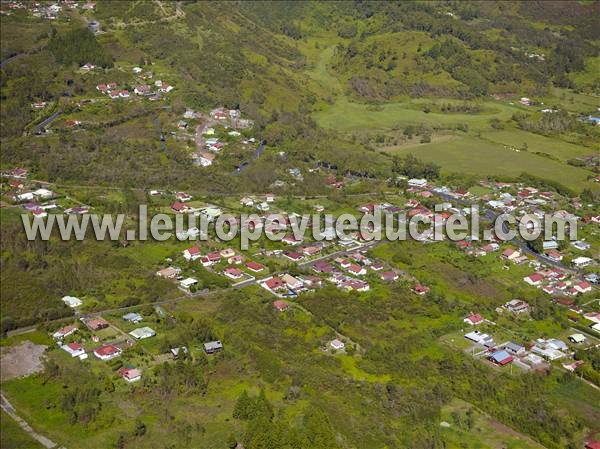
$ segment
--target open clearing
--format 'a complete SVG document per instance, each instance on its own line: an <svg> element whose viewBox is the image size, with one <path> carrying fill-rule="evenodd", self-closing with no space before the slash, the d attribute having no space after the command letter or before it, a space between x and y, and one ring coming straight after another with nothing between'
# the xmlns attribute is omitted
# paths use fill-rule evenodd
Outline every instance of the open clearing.
<svg viewBox="0 0 600 449"><path fill-rule="evenodd" d="M1 351L1 378L3 381L32 374L43 370L43 355L47 347L44 345L37 345L29 341L25 341L21 344L10 348L3 347Z"/></svg>
<svg viewBox="0 0 600 449"><path fill-rule="evenodd" d="M313 69L307 72L315 81L330 91L335 101L332 105L327 105L313 115L320 126L346 133L359 132L387 132L410 125L424 124L433 128L438 127L450 128L459 124L468 124L469 134L434 134L431 144L420 144L418 136L406 144L380 149L386 152L400 154L413 153L423 160L438 163L444 172L461 172L480 175L518 176L524 172L548 179L559 180L567 186L578 191L595 186L588 178L593 172L582 168L567 165L566 161L575 157L592 154L600 149L577 145L516 129L492 130L489 125L491 117L504 121L509 120L514 112L523 111L522 107L498 101L482 101L475 103L481 107L481 113L426 113L422 110L424 105L457 102L453 100L414 99L404 102L390 103L376 107L367 104L352 102L344 93L340 81L327 70L334 53L334 46L322 50ZM514 151L521 148L527 144L527 151ZM547 156L533 153L545 153Z"/></svg>

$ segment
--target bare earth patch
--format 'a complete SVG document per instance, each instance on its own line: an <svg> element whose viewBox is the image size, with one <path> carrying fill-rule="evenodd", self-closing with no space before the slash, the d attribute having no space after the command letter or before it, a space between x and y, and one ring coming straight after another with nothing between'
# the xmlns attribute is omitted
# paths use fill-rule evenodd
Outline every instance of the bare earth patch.
<svg viewBox="0 0 600 449"><path fill-rule="evenodd" d="M43 370L43 356L47 346L43 345L37 345L29 341L25 341L18 346L6 347L2 347L0 352L1 380L7 380L19 377L24 377Z"/></svg>

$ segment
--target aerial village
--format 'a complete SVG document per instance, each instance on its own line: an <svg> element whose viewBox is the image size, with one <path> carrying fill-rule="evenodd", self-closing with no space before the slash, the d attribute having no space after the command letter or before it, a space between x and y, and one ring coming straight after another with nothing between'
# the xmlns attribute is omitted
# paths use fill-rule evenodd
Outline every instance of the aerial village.
<svg viewBox="0 0 600 449"><path fill-rule="evenodd" d="M345 193L356 179L315 164L307 167L288 166L286 178L274 182L270 193L225 197L217 204L191 192L150 189L145 192L155 210L169 214L202 216L214 223L221 215L258 214L260 219L236 224L270 233L282 230L268 227L271 214L329 213L335 215L346 213L325 197L296 197L298 209L287 208L286 186L302 181L305 173L318 174L330 193L343 193L353 202L356 217L382 211L433 220L433 227L422 234L419 245L445 245L449 250L498 268L502 275L538 292L539 301L551 302L562 308L570 326L560 335L540 334L526 340L517 330L532 321L536 306L517 297L486 312L476 309L455 323L456 331L443 337L450 346L500 370L544 371L556 368L573 372L584 362L573 357L576 350L600 345L600 315L592 306L598 302L600 214L584 201L521 183L481 180L474 191L436 184L426 179L397 178L382 200L365 201L365 194ZM154 274L179 290L176 300L201 298L211 292L201 280L207 275L220 279L219 292L257 285L267 298L274 318L302 309L302 296L331 285L358 301L368 291L395 286L406 289L422 302L430 301L434 292L427 279L398 267L394 261L378 255L377 248L387 242L371 240L358 232L341 241L331 229L321 229L320 223L310 223L322 239L312 239L309 231L303 240L293 236L289 222L280 223L288 232L278 243L261 239L245 251L215 238L213 230L206 235L196 227L177 234L179 250L157 266ZM170 301L110 308L107 312L88 309L85 297L79 298L70 293L61 299L73 312L73 319L50 329L57 348L84 363L108 363L126 384L136 382L144 377L144 370L155 364L201 353L213 358L227 350L227 340L214 336L188 348L171 339L153 345L158 335L171 333L178 324L168 307ZM109 103L163 102L178 85L150 65L120 67L120 73L108 71L88 63L79 67L79 74L90 78L90 89L69 114L53 114L30 132L37 137L99 125L88 120L89 111ZM185 145L191 164L208 169L233 146L247 153L249 159L260 157L266 145L253 135L253 122L242 116L240 110L218 107L204 112L189 107L172 123L156 123L161 143L169 139ZM559 220L576 220L580 238L575 241L543 241L538 249L516 240L509 242L466 239L456 242L435 239L434 227L443 226L452 213L469 218L476 203L490 228L492 220L505 212L521 218L528 213L540 218L549 213ZM27 167L15 167L2 171L2 199L9 205L44 221L50 214L79 215L104 212L78 199L76 190L37 180ZM64 8L81 8L92 11L95 4L63 1L60 5L33 6L32 14L52 20ZM342 334L329 334L322 342L322 351L333 354L344 353L351 342ZM53 106L41 100L30 105L41 114L51 114ZM537 106L531 99L523 97L518 103L527 107ZM10 2L9 9L25 8L20 2ZM93 22L89 28L101 33L101 24ZM434 215L433 204L442 204L442 212ZM584 119L597 125L593 116ZM285 165L285 152L278 153Z"/></svg>
<svg viewBox="0 0 600 449"><path fill-rule="evenodd" d="M547 370L553 367L573 371L583 362L573 359L574 349L600 345L600 314L588 306L596 302L599 282L597 261L588 241L596 239L600 228L600 216L579 215L578 211L586 207L577 200L524 185L484 181L478 186L479 196L464 190L435 185L424 179L402 179L403 187L389 197L395 201L363 203L363 196L356 196L355 216L377 211L405 212L407 217L419 216L434 219L433 201L442 203L444 211L437 215L436 227L454 213L468 217L473 203L490 219L503 212L511 212L518 217L528 213L539 215L549 211L561 219L575 219L580 229L580 239L572 242L544 241L538 253L521 241L506 242L466 239L455 242L435 240L433 231L425 232L418 245L448 245L451 250L498 266L504 274L539 292L539 301L552 302L563 309L571 325L562 335L544 335L525 341L513 329L531 320L534 306L519 298L498 305L491 314L475 309L459 324L463 329L447 337L450 344L499 369ZM230 198L218 205L208 203L190 193L148 190L148 199L160 203L160 209L171 214L204 216L211 223L224 214L257 214L261 219L239 224L268 233L288 229L281 241L267 243L264 237L244 252L232 244L215 239L212 229L205 235L196 227L177 235L181 251L164 260L154 276L167 280L179 289L183 298L200 298L209 293L200 280L205 272L222 279L221 290L259 286L270 300L274 316L301 308L303 295L330 285L359 298L363 292L396 284L408 289L423 301L428 301L431 293L427 280L395 266L393 262L377 256L376 247L384 243L354 232L347 241L336 239L331 229L318 227L322 239L316 240L309 231L304 239L295 239L288 221L271 228L269 217L275 213L293 214L304 211L281 208L282 198L276 193ZM62 299L72 309L77 320L51 330L57 346L73 357L87 362L90 358L105 362L132 354L127 363L118 363L118 374L127 382L139 381L148 362L142 362L133 347L153 338L162 331L154 329L155 315L167 322L174 319L163 305L122 307L116 312L86 312L85 300L69 295ZM60 188L33 180L25 167L2 172L2 194L16 207L43 220L49 214L89 214L93 209L62 193ZM149 346L158 360L175 359L190 349L173 343L173 348ZM340 213L327 207L323 199L300 198L305 212ZM323 182L331 191L344 190L353 180L324 173ZM202 342L198 349L210 356L226 349L228 342L216 339ZM325 351L344 351L345 338L335 334L331 340L322 342ZM233 113L219 109L209 113L214 120L231 120ZM290 181L298 176L299 170L290 170ZM508 320L516 324L509 329L504 324ZM320 223L310 223L310 231Z"/></svg>

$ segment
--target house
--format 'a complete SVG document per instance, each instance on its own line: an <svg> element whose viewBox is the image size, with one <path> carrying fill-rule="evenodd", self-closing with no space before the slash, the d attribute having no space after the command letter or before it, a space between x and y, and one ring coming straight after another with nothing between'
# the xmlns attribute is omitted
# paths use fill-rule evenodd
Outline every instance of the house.
<svg viewBox="0 0 600 449"><path fill-rule="evenodd" d="M134 88L134 93L138 95L145 95L150 93L151 91L151 89L149 85L139 85Z"/></svg>
<svg viewBox="0 0 600 449"><path fill-rule="evenodd" d="M546 252L546 256L550 259L554 261L559 262L563 259L563 257L561 253L555 249L551 249L547 251Z"/></svg>
<svg viewBox="0 0 600 449"><path fill-rule="evenodd" d="M551 361L559 359L566 356L563 351L568 351L567 345L563 342L559 340L555 339L547 340L541 339L537 339L534 345L531 349L532 352L537 354Z"/></svg>
<svg viewBox="0 0 600 449"><path fill-rule="evenodd" d="M582 268L588 266L594 261L590 258L581 256L572 260L572 264L577 268Z"/></svg>
<svg viewBox="0 0 600 449"><path fill-rule="evenodd" d="M302 247L301 251L304 255L309 256L313 256L321 252L321 248L318 246L307 246L303 248Z"/></svg>
<svg viewBox="0 0 600 449"><path fill-rule="evenodd" d="M414 179L409 179L408 182L409 187L414 187L421 188L426 187L427 184L427 180L422 178L412 178Z"/></svg>
<svg viewBox="0 0 600 449"><path fill-rule="evenodd" d="M345 348L345 344L341 341L338 339L333 339L329 344L331 348L337 351L339 350L343 350Z"/></svg>
<svg viewBox="0 0 600 449"><path fill-rule="evenodd" d="M74 308L78 307L82 305L82 301L78 298L71 296L63 296L62 301L69 307Z"/></svg>
<svg viewBox="0 0 600 449"><path fill-rule="evenodd" d="M54 194L52 191L42 188L41 188L32 192L35 196L41 199L48 199L52 198Z"/></svg>
<svg viewBox="0 0 600 449"><path fill-rule="evenodd" d="M568 338L572 343L579 344L583 343L587 340L586 339L584 335L580 333L576 333L569 336Z"/></svg>
<svg viewBox="0 0 600 449"><path fill-rule="evenodd" d="M206 167L211 166L216 157L215 154L209 152L203 151L199 151L196 158L197 162L203 167Z"/></svg>
<svg viewBox="0 0 600 449"><path fill-rule="evenodd" d="M572 243L572 246L579 250L584 251L586 251L590 249L591 245L588 243L582 240L579 240Z"/></svg>
<svg viewBox="0 0 600 449"><path fill-rule="evenodd" d="M227 267L223 272L223 274L229 278L234 280L242 278L244 274L242 270L238 268L232 267Z"/></svg>
<svg viewBox="0 0 600 449"><path fill-rule="evenodd" d="M491 243L486 245L481 249L487 253L493 252L499 250L500 246L496 243Z"/></svg>
<svg viewBox="0 0 600 449"><path fill-rule="evenodd" d="M62 339L74 333L78 330L78 326L74 324L73 325L69 325L61 328L54 332L52 336L56 339Z"/></svg>
<svg viewBox="0 0 600 449"><path fill-rule="evenodd" d="M515 343L511 341L504 345L504 349L511 354L515 356L520 356L525 355L526 351L525 347L522 346Z"/></svg>
<svg viewBox="0 0 600 449"><path fill-rule="evenodd" d="M254 206L254 201L252 198L246 197L244 197L240 199L240 204L247 207L250 207Z"/></svg>
<svg viewBox="0 0 600 449"><path fill-rule="evenodd" d="M139 369L135 368L129 368L123 367L118 370L118 374L129 383L133 382L138 381L141 379L141 372Z"/></svg>
<svg viewBox="0 0 600 449"><path fill-rule="evenodd" d="M490 353L489 360L498 365L501 366L507 365L513 361L513 357L506 351L504 350L499 350L501 351L496 351L491 354Z"/></svg>
<svg viewBox="0 0 600 449"><path fill-rule="evenodd" d="M136 324L144 320L141 314L135 312L131 312L124 315L122 317L123 320L126 321Z"/></svg>
<svg viewBox="0 0 600 449"><path fill-rule="evenodd" d="M304 286L308 288L317 287L321 287L323 282L321 278L317 276L307 275L303 275L305 276L299 276L298 278L303 282Z"/></svg>
<svg viewBox="0 0 600 449"><path fill-rule="evenodd" d="M393 271L385 271L380 274L381 281L382 280L388 282L392 282L397 280L399 278L398 274Z"/></svg>
<svg viewBox="0 0 600 449"><path fill-rule="evenodd" d="M83 360L87 358L87 355L84 348L78 343L74 342L64 345L62 345L61 348L62 349L71 355L72 358L77 357Z"/></svg>
<svg viewBox="0 0 600 449"><path fill-rule="evenodd" d="M216 340L218 341L213 341L205 343L204 344L204 349L207 355L208 354L212 354L221 351L223 348L221 341Z"/></svg>
<svg viewBox="0 0 600 449"><path fill-rule="evenodd" d="M521 97L519 101L520 104L523 105L527 106L531 106L532 102L529 98L525 97Z"/></svg>
<svg viewBox="0 0 600 449"><path fill-rule="evenodd" d="M471 314L463 319L463 323L464 322L470 325L476 325L481 323L485 320L484 319L480 314Z"/></svg>
<svg viewBox="0 0 600 449"><path fill-rule="evenodd" d="M34 195L33 192L24 192L14 196L14 199L19 202L27 201L31 201L34 199Z"/></svg>
<svg viewBox="0 0 600 449"><path fill-rule="evenodd" d="M383 262L379 261L375 261L370 265L370 269L374 271L381 271L384 267L384 266Z"/></svg>
<svg viewBox="0 0 600 449"><path fill-rule="evenodd" d="M15 179L26 179L29 172L27 169L19 168L15 168L11 170L10 169L9 176Z"/></svg>
<svg viewBox="0 0 600 449"><path fill-rule="evenodd" d="M303 257L302 254L296 252L288 251L284 251L283 254L283 256L289 259L294 262L298 262L299 261L304 258Z"/></svg>
<svg viewBox="0 0 600 449"><path fill-rule="evenodd" d="M507 260L514 260L520 257L521 255L519 251L509 248L502 252L502 258L506 259Z"/></svg>
<svg viewBox="0 0 600 449"><path fill-rule="evenodd" d="M516 314L528 313L529 311L529 304L521 300L515 299L508 302L504 305L504 308L510 312Z"/></svg>
<svg viewBox="0 0 600 449"><path fill-rule="evenodd" d="M368 283L364 281L355 279L348 279L350 280L343 281L341 284L341 288L345 289L343 290L354 291L365 292L370 290L370 287Z"/></svg>
<svg viewBox="0 0 600 449"><path fill-rule="evenodd" d="M281 278L286 284L289 289L295 290L302 289L304 285L303 282L296 278L286 273Z"/></svg>
<svg viewBox="0 0 600 449"><path fill-rule="evenodd" d="M221 250L219 253L222 258L226 258L227 259L234 256L235 255L235 251L231 248L228 248Z"/></svg>
<svg viewBox="0 0 600 449"><path fill-rule="evenodd" d="M109 327L109 322L104 319L99 317L97 318L90 319L85 322L86 326L92 331L96 331L104 329Z"/></svg>
<svg viewBox="0 0 600 449"><path fill-rule="evenodd" d="M349 268L348 266L348 271L353 274L361 276L366 274L367 270L363 267L357 264L350 264Z"/></svg>
<svg viewBox="0 0 600 449"><path fill-rule="evenodd" d="M267 203L271 203L275 201L275 195L272 193L269 193L265 194L265 200Z"/></svg>
<svg viewBox="0 0 600 449"><path fill-rule="evenodd" d="M201 257L200 250L197 246L195 246L187 249L183 251L183 257L188 261L193 261Z"/></svg>
<svg viewBox="0 0 600 449"><path fill-rule="evenodd" d="M184 192L177 192L176 195L175 194L177 200L181 202L185 202L189 201L193 198L192 195L190 195Z"/></svg>
<svg viewBox="0 0 600 449"><path fill-rule="evenodd" d="M527 283L532 286L536 286L536 287L540 285L544 278L541 274L537 273L524 277L523 280Z"/></svg>
<svg viewBox="0 0 600 449"><path fill-rule="evenodd" d="M221 258L220 252L216 251L212 252L201 258L201 262L204 267L211 266L220 262Z"/></svg>
<svg viewBox="0 0 600 449"><path fill-rule="evenodd" d="M289 303L285 301L281 300L277 300L273 302L273 306L276 311L281 312L286 311L289 307Z"/></svg>
<svg viewBox="0 0 600 449"><path fill-rule="evenodd" d="M287 286L285 282L280 278L276 276L269 279L264 283L268 289L269 289L274 292L283 290L287 290Z"/></svg>
<svg viewBox="0 0 600 449"><path fill-rule="evenodd" d="M249 270L257 273L263 271L265 268L266 267L261 264L256 262L250 261L245 264L246 266Z"/></svg>
<svg viewBox="0 0 600 449"><path fill-rule="evenodd" d="M177 213L183 213L187 212L190 208L186 205L181 202L177 201L172 204L171 207L172 210Z"/></svg>
<svg viewBox="0 0 600 449"><path fill-rule="evenodd" d="M575 284L573 288L579 293L580 293L584 294L592 291L592 287L590 283L586 281L582 281L576 284Z"/></svg>
<svg viewBox="0 0 600 449"><path fill-rule="evenodd" d="M256 208L260 211L264 212L268 211L270 207L269 207L268 203L264 202L256 204Z"/></svg>
<svg viewBox="0 0 600 449"><path fill-rule="evenodd" d="M132 336L137 340L146 339L146 338L150 338L156 335L155 331L149 327L141 327L143 328L138 328L128 333Z"/></svg>
<svg viewBox="0 0 600 449"><path fill-rule="evenodd" d="M482 344L487 341L491 341L492 337L487 334L481 332L476 330L468 333L464 335L465 338L471 341Z"/></svg>
<svg viewBox="0 0 600 449"><path fill-rule="evenodd" d="M183 289L188 290L194 285L195 285L199 282L195 279L190 277L182 280L181 280L179 284Z"/></svg>
<svg viewBox="0 0 600 449"><path fill-rule="evenodd" d="M319 260L312 264L312 268L314 272L321 273L330 273L335 269L332 265L327 262L323 260Z"/></svg>
<svg viewBox="0 0 600 449"><path fill-rule="evenodd" d="M178 358L180 353L184 354L188 354L188 350L187 347L183 346L178 347L172 348L171 347L170 351L174 358L176 359Z"/></svg>
<svg viewBox="0 0 600 449"><path fill-rule="evenodd" d="M180 268L168 267L158 271L156 274L159 278L160 277L167 279L173 279L177 277L181 272ZM185 258L185 253L184 256Z"/></svg>
<svg viewBox="0 0 600 449"><path fill-rule="evenodd" d="M292 234L287 234L282 240L282 242L288 245L295 246L303 242L302 241L301 239L296 239L296 237Z"/></svg>
<svg viewBox="0 0 600 449"><path fill-rule="evenodd" d="M426 295L429 291L430 290L429 287L424 286L420 284L416 284L412 289L414 293L421 296Z"/></svg>
<svg viewBox="0 0 600 449"><path fill-rule="evenodd" d="M227 261L229 264L238 265L244 262L244 256L240 255L235 255L227 259Z"/></svg>
<svg viewBox="0 0 600 449"><path fill-rule="evenodd" d="M105 361L110 360L119 356L122 354L122 350L116 346L111 344L107 344L98 348L93 351L94 355L101 360Z"/></svg>

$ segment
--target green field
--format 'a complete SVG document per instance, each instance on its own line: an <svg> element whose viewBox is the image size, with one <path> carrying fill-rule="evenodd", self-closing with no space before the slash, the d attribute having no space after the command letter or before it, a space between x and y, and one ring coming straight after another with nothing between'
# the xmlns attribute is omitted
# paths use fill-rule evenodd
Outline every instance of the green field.
<svg viewBox="0 0 600 449"><path fill-rule="evenodd" d="M590 171L534 154L530 151L526 152L517 152L488 139L481 139L474 136L469 136L459 139L443 142L420 145L416 148L399 149L396 153L401 154L413 153L421 159L438 163L444 172L460 172L480 175L517 176L524 172L550 179L558 180L569 187L579 190L588 187L593 187L593 182L586 179L591 175ZM559 147L545 148L547 152L552 151L565 155L563 145L570 145L561 143ZM490 133L493 138L504 139L506 134L497 135ZM518 134L513 140L519 140Z"/></svg>
<svg viewBox="0 0 600 449"><path fill-rule="evenodd" d="M593 154L598 148L590 148L516 129L492 130L489 124L492 117L507 122L514 113L525 109L519 106L497 101L480 101L476 103L482 110L478 113L454 113L424 112L423 107L444 103L457 103L452 99L436 100L416 99L373 106L368 104L355 102L343 93L340 81L330 73L329 66L334 54L334 47L330 46L320 52L314 66L306 73L335 96L335 103L327 105L313 115L319 125L346 133L375 133L401 129L406 126L423 124L432 128L450 128L459 124L467 124L468 134L434 134L430 144L421 144L416 140L384 150L400 154L411 152L424 160L438 163L444 172L461 172L480 175L517 176L524 172L549 179L558 180L576 191L594 186L587 178L593 173L584 169L566 165L565 161L580 156ZM554 104L560 104L570 109L583 110L598 102L592 97L555 90ZM521 148L527 144L527 151L516 152L513 148ZM550 156L539 155L534 153L544 153Z"/></svg>

